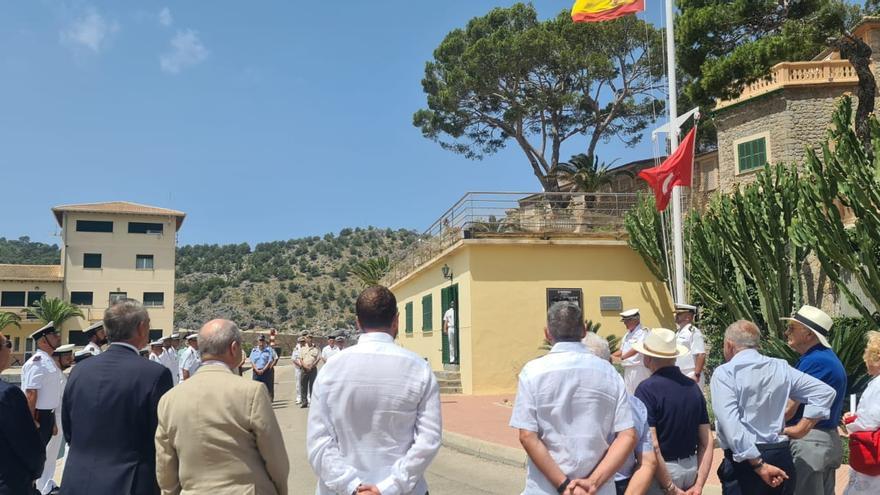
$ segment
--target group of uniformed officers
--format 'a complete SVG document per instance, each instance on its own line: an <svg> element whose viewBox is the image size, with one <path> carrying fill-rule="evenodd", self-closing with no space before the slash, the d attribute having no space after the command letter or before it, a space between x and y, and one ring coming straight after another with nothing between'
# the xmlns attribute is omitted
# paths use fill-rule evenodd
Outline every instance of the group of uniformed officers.
<svg viewBox="0 0 880 495"><path fill-rule="evenodd" d="M74 352L75 344L61 345L61 337L55 323L51 322L29 335L37 348L22 368L21 387L25 394L30 412L38 431L40 443L39 448L45 450L45 461L41 475L36 483L36 489L42 495L56 494L60 489L53 479L57 460L61 452L63 435L60 410L66 379L65 371L74 364L101 353L108 340L103 322L97 322L82 331L88 342L81 350ZM181 334L176 334L151 342L148 349L141 349L142 355L168 368L171 374L174 385L191 377L202 364L198 348L197 334L193 333L181 339ZM187 345L181 349L180 340L185 340Z"/></svg>

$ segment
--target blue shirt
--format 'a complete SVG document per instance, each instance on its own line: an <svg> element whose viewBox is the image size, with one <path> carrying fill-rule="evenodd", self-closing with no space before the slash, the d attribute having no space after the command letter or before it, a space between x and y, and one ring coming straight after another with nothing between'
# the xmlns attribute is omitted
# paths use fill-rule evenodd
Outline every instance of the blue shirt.
<svg viewBox="0 0 880 495"><path fill-rule="evenodd" d="M818 422L815 428L826 429L835 429L840 424L847 386L847 378L845 369L833 350L817 344L806 352L799 360L796 365L796 369L820 380L833 388L836 394L828 419ZM788 425L795 425L803 416L804 405L800 405L793 419L789 420Z"/></svg>
<svg viewBox="0 0 880 495"><path fill-rule="evenodd" d="M628 395L629 402L631 406L634 425L637 438L634 453L629 455L615 475L615 481L629 480L632 477L637 466L635 453L653 452L653 442L647 417L647 411L645 406L639 399L632 395ZM609 445L614 439L616 434L609 439Z"/></svg>
<svg viewBox="0 0 880 495"><path fill-rule="evenodd" d="M806 405L804 415L809 418L827 419L836 393L832 388L821 381L791 367L784 360L765 357L752 348L738 352L730 361L716 368L711 379L712 404L716 419L716 433L721 447L732 451L734 462L761 457L756 444L778 443L787 439L782 433L787 402L790 398Z"/></svg>
<svg viewBox="0 0 880 495"><path fill-rule="evenodd" d="M262 369L266 367L269 363L273 361L273 356L272 352L269 347L267 347L261 350L259 347L254 347L251 352L250 359L255 369Z"/></svg>
<svg viewBox="0 0 880 495"><path fill-rule="evenodd" d="M653 375L642 382L636 389L635 396L643 402L647 410L648 426L655 428L661 453L666 461L673 461L690 457L696 454L699 444L699 425L709 424L708 412L703 394L696 382L683 374L676 365L658 369Z"/></svg>

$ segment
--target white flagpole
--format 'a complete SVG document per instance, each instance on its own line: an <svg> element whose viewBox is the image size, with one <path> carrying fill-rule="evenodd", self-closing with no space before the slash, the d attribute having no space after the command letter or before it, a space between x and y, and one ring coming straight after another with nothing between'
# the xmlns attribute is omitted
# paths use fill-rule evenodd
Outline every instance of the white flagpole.
<svg viewBox="0 0 880 495"><path fill-rule="evenodd" d="M668 95L669 136L672 154L678 146L677 103L676 64L674 36L674 21L672 0L665 0L666 36ZM675 293L674 298L676 303L687 303L687 297L685 293L684 272L684 259L682 211L682 197L681 186L674 186L672 194L673 211L672 218L674 268L673 272Z"/></svg>

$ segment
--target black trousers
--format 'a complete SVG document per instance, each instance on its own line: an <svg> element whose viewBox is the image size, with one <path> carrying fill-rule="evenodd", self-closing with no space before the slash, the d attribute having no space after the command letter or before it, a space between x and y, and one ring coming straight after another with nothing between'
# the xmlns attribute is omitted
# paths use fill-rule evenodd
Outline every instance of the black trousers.
<svg viewBox="0 0 880 495"><path fill-rule="evenodd" d="M626 490L630 481L629 477L628 479L615 481L616 493L618 495L625 495Z"/></svg>
<svg viewBox="0 0 880 495"><path fill-rule="evenodd" d="M313 386L316 378L317 372L317 368L313 368L307 371L304 368L301 372L300 383L301 402L303 406L309 404Z"/></svg>
<svg viewBox="0 0 880 495"><path fill-rule="evenodd" d="M43 410L37 409L36 412L38 421L40 425L38 433L45 449L51 439L54 427L56 422L55 415L53 410Z"/></svg>
<svg viewBox="0 0 880 495"><path fill-rule="evenodd" d="M790 478L777 487L772 487L766 484L756 473L748 461L734 463L731 450L725 450L724 459L718 469L717 473L722 484L722 495L794 495L796 480L796 472L791 454L789 441L773 444L761 444L757 445L764 462L775 466L785 471Z"/></svg>
<svg viewBox="0 0 880 495"><path fill-rule="evenodd" d="M264 371L262 375L258 375L257 373L253 372L253 379L256 381L262 382L267 388L270 397L274 402L274 368L269 368Z"/></svg>

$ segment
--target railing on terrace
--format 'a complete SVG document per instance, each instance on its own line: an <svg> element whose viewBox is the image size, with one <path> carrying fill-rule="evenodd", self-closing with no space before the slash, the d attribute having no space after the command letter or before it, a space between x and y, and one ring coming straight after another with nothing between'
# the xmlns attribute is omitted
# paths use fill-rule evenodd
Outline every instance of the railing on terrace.
<svg viewBox="0 0 880 495"><path fill-rule="evenodd" d="M770 92L780 88L829 84L843 84L858 83L858 78L852 65L846 60L823 60L821 61L795 62L784 62L774 65L768 77L746 85L738 97L728 100L719 101L714 108L721 109Z"/></svg>
<svg viewBox="0 0 880 495"><path fill-rule="evenodd" d="M401 279L416 268L432 259L462 239L503 238L529 238L544 239L564 237L572 238L602 235L620 235L624 230L624 214L636 205L638 193L519 193L472 192L466 194L430 226L406 253L393 261L391 270L382 282L389 285Z"/></svg>

